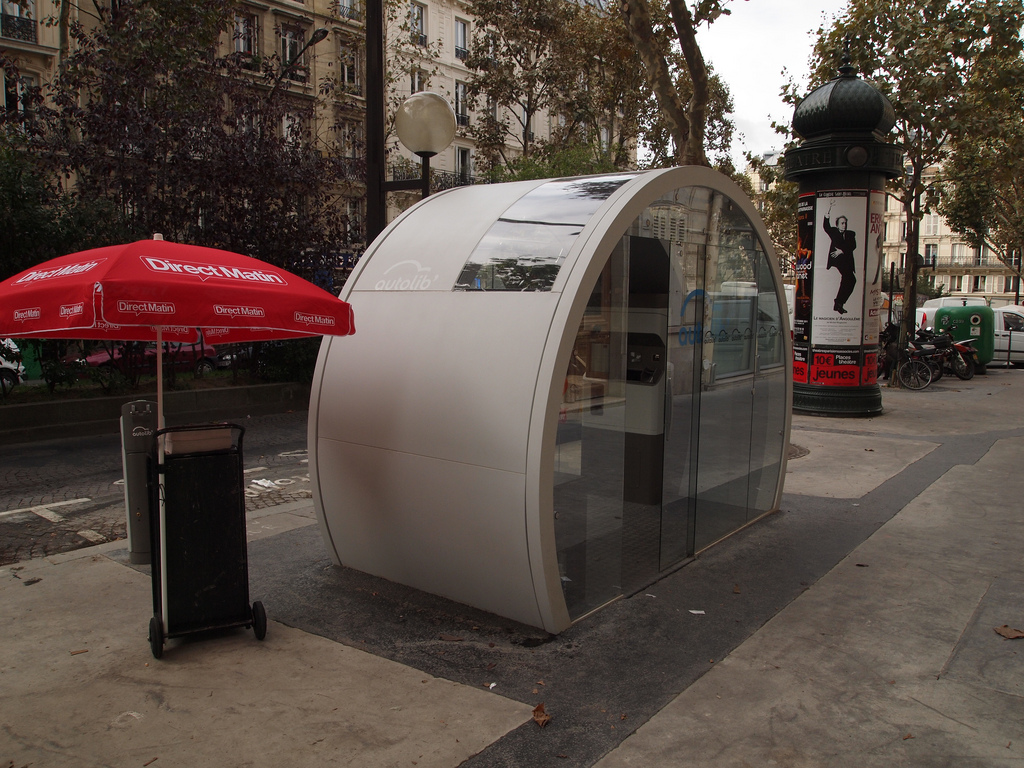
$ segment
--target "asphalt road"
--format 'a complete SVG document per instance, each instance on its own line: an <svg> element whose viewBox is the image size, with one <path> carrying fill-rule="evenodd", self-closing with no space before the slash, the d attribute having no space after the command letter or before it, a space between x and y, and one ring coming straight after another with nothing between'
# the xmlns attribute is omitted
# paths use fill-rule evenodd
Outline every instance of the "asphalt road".
<svg viewBox="0 0 1024 768"><path fill-rule="evenodd" d="M0 566L126 537L123 477L120 436L114 435L60 439L0 446ZM306 450L307 411L301 411L246 419L241 423L246 429L242 444L246 489L246 510L250 511L311 497Z"/></svg>

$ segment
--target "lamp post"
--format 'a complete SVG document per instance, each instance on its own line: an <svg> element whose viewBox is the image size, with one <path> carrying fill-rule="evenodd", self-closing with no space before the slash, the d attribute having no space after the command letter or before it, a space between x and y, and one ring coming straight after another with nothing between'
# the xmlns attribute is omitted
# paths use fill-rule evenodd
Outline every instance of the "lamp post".
<svg viewBox="0 0 1024 768"><path fill-rule="evenodd" d="M284 64L279 72L267 97L267 103L270 103L280 84L287 75L299 62L307 50L325 39L329 33L326 28L318 28L313 33L310 38L294 56Z"/></svg>
<svg viewBox="0 0 1024 768"><path fill-rule="evenodd" d="M424 92L413 95L403 103L396 118L396 129L402 144L423 159L421 179L417 181L386 181L385 155L384 54L384 16L382 0L366 0L366 144L367 179L366 244L370 244L386 226L386 192L420 189L423 197L429 195L429 158L445 149L454 137L455 117L451 106L440 95ZM444 113L445 108L451 117L451 132L440 146L437 137L447 130L447 117ZM428 121L431 125L418 127L414 124L422 120ZM409 124L403 131L399 121Z"/></svg>
<svg viewBox="0 0 1024 768"><path fill-rule="evenodd" d="M422 198L430 195L430 158L446 149L451 143L454 137L456 128L456 117L452 106L440 95L430 92L420 92L406 99L396 113L395 128L402 145L422 159Z"/></svg>

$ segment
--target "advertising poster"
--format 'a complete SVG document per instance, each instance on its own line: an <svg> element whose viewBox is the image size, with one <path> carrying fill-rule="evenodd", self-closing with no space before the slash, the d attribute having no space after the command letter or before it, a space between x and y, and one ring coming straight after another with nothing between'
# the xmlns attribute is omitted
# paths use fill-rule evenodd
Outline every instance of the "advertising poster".
<svg viewBox="0 0 1024 768"><path fill-rule="evenodd" d="M861 386L865 377L863 347L864 327L870 283L876 279L876 265L872 264L871 274L867 274L867 255L869 239L868 192L861 190L829 190L816 193L814 217L815 224L813 252L810 351L808 382L812 384L835 386ZM880 298L880 273L877 277Z"/></svg>
<svg viewBox="0 0 1024 768"><path fill-rule="evenodd" d="M882 280L884 227L883 220L884 216L885 192L875 190L870 193L869 200L868 238L866 251L864 305L863 344L867 347L877 346L880 328L880 319L883 302Z"/></svg>
<svg viewBox="0 0 1024 768"><path fill-rule="evenodd" d="M880 190L872 190L869 196L868 209L868 221L869 237L866 250L863 335L864 357L864 364L862 372L862 385L877 384L877 356L883 299L882 285L885 193Z"/></svg>
<svg viewBox="0 0 1024 768"><path fill-rule="evenodd" d="M810 368L810 383L815 384L834 386L861 386L861 347L818 347L812 348L812 358Z"/></svg>
<svg viewBox="0 0 1024 768"><path fill-rule="evenodd" d="M793 381L801 383L808 383L808 358L810 338L812 299L812 271L814 247L815 221L815 195L811 193L800 197L798 202L797 223L797 249L794 269L796 278L793 331L794 354L793 369Z"/></svg>
<svg viewBox="0 0 1024 768"><path fill-rule="evenodd" d="M815 346L838 345L860 346L865 298L865 251L868 235L864 228L867 223L867 191L819 191L817 195L815 244L813 258L812 330L811 343Z"/></svg>

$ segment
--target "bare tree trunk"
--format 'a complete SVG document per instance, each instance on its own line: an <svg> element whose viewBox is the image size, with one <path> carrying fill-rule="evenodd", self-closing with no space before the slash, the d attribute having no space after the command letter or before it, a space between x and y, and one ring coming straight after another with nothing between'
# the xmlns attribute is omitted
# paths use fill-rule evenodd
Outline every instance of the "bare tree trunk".
<svg viewBox="0 0 1024 768"><path fill-rule="evenodd" d="M655 95L662 114L667 123L676 145L676 163L685 164L690 154L689 145L692 129L687 114L681 103L666 61L654 33L647 0L622 0L622 11L629 35L643 62L648 81ZM703 125L699 131L703 135Z"/></svg>
<svg viewBox="0 0 1024 768"><path fill-rule="evenodd" d="M670 4L674 25L694 91L686 108L689 130L683 160L684 164L709 166L704 149L707 114L707 107L709 96L707 67L696 39L693 18L685 0L671 0Z"/></svg>
<svg viewBox="0 0 1024 768"><path fill-rule="evenodd" d="M70 0L60 0L59 9L58 25L59 45L59 53L58 64L64 63L70 51L69 32Z"/></svg>

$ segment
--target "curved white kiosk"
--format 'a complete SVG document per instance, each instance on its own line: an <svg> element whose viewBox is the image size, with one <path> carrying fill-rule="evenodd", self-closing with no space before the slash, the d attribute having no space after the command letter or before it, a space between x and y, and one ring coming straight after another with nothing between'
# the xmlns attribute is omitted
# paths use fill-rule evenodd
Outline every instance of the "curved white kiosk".
<svg viewBox="0 0 1024 768"><path fill-rule="evenodd" d="M791 381L788 315L780 275L763 224L739 186L709 168L683 167L666 170L457 188L427 198L395 220L364 255L342 292L360 322L355 336L323 340L312 389L309 423L310 468L317 514L325 541L338 563L557 633L610 600L636 592L709 545L778 507L790 430Z"/></svg>

